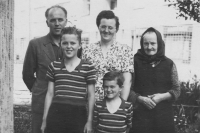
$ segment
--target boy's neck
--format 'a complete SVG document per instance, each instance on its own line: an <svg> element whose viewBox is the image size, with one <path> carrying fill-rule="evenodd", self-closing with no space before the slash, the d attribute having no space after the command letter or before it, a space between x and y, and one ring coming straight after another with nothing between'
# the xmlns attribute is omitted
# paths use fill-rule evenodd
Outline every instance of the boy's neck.
<svg viewBox="0 0 200 133"><path fill-rule="evenodd" d="M122 102L121 98L118 96L118 97L111 99L106 99L106 104L107 108L110 113L114 113L119 109Z"/></svg>
<svg viewBox="0 0 200 133"><path fill-rule="evenodd" d="M117 102L118 102L122 99L118 96L117 97L110 99L111 98L106 98L106 102L108 103L112 103L110 104Z"/></svg>
<svg viewBox="0 0 200 133"><path fill-rule="evenodd" d="M77 66L80 62L81 58L80 60L78 57L75 57L71 58L65 58L65 66Z"/></svg>

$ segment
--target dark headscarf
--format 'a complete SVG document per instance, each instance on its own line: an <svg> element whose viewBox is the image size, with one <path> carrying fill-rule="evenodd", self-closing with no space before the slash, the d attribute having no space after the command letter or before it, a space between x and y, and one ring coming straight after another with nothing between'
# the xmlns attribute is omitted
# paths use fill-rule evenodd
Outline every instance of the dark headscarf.
<svg viewBox="0 0 200 133"><path fill-rule="evenodd" d="M162 41L162 37L160 33L160 32L155 29L151 27L149 28L142 34L140 42L141 48L142 49L139 49L135 55L135 58L138 58L143 61L147 63L157 62L163 60L167 59L166 58L165 53L165 44L163 40ZM156 34L157 38L158 49L156 54L155 55L151 55L151 56L146 54L144 50L143 43L143 36L148 32L154 32Z"/></svg>

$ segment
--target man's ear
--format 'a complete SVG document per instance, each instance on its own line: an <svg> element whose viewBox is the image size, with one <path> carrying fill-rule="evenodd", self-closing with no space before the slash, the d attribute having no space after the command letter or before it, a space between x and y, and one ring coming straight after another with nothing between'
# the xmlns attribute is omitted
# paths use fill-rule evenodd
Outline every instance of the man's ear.
<svg viewBox="0 0 200 133"><path fill-rule="evenodd" d="M46 19L46 23L49 28L48 22Z"/></svg>
<svg viewBox="0 0 200 133"><path fill-rule="evenodd" d="M65 26L66 27L68 20L66 17Z"/></svg>

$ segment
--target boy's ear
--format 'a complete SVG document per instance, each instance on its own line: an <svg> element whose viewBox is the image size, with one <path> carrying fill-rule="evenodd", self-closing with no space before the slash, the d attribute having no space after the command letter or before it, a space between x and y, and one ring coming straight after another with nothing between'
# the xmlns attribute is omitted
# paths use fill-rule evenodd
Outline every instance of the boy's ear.
<svg viewBox="0 0 200 133"><path fill-rule="evenodd" d="M121 91L124 87L124 86L123 84L120 88L121 88Z"/></svg>
<svg viewBox="0 0 200 133"><path fill-rule="evenodd" d="M119 91L121 92L124 87L123 85L121 86Z"/></svg>
<svg viewBox="0 0 200 133"><path fill-rule="evenodd" d="M79 44L79 49L83 48L82 47L82 43Z"/></svg>

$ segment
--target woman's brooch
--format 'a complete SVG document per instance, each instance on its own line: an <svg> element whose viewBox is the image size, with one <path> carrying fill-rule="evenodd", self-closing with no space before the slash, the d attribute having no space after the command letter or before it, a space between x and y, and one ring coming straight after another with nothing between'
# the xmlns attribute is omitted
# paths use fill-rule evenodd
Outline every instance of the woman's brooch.
<svg viewBox="0 0 200 133"><path fill-rule="evenodd" d="M152 67L156 67L161 61L162 60L158 61L155 61L149 64L153 65L152 66Z"/></svg>

